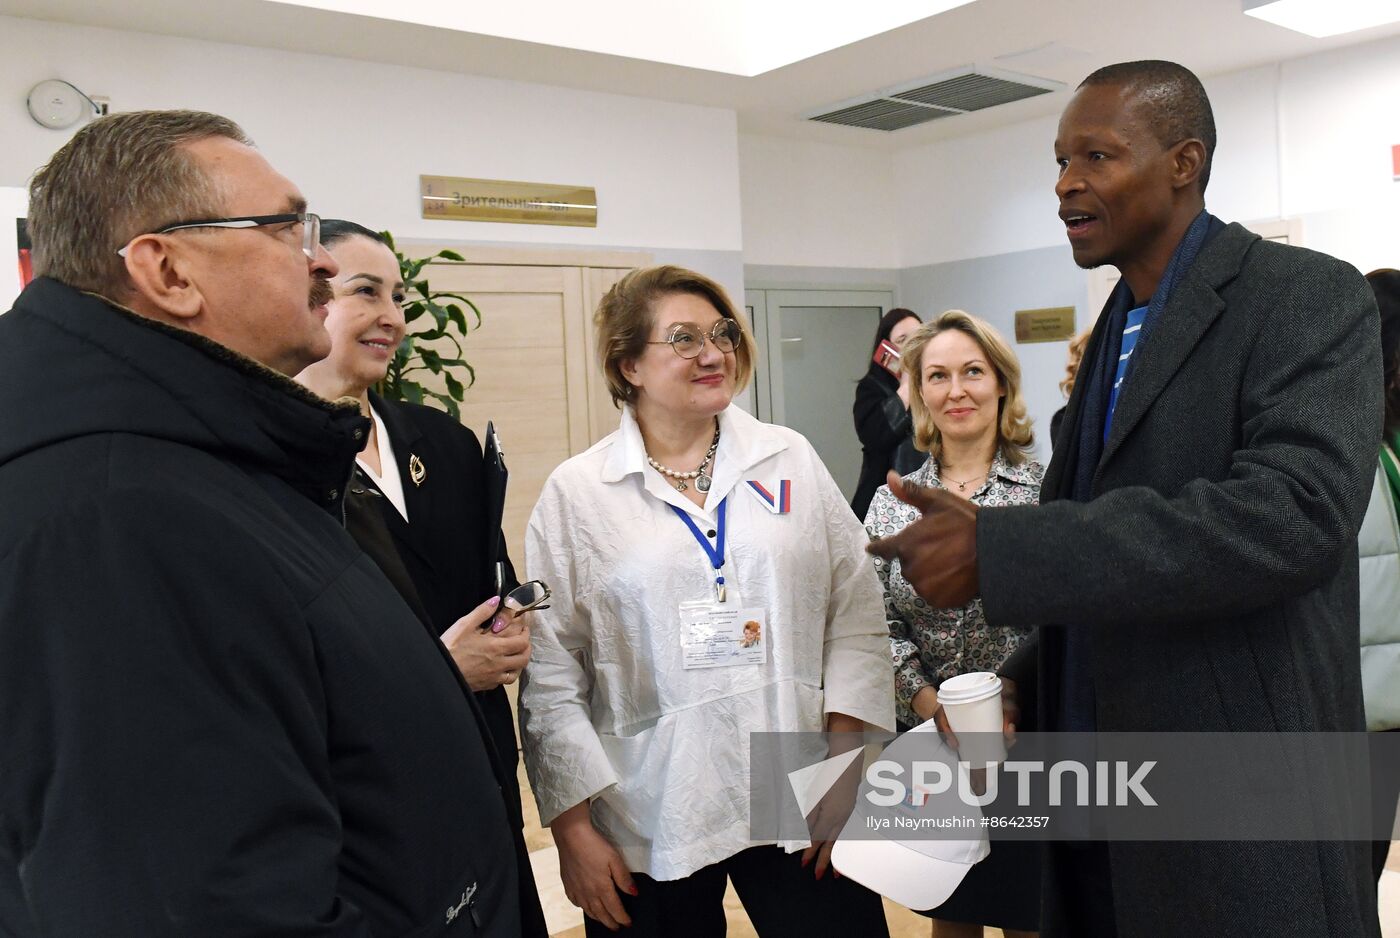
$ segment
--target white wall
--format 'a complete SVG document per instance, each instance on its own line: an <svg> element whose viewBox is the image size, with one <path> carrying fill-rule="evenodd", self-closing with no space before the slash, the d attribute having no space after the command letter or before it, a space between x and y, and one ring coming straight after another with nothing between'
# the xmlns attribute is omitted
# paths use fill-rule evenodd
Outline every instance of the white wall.
<svg viewBox="0 0 1400 938"><path fill-rule="evenodd" d="M1363 270L1400 264L1400 184L1392 180L1390 147L1400 139L1400 39L1394 38L1204 80L1216 115L1219 143L1206 200L1211 211L1226 220L1259 221L1283 217L1302 217L1304 244L1347 260ZM1044 118L976 135L895 152L893 166L901 268L1065 245L1063 230L1055 215L1053 141L1058 118Z"/></svg>
<svg viewBox="0 0 1400 938"><path fill-rule="evenodd" d="M741 133L738 141L743 217L744 260L747 265L785 265L827 268L891 268L897 266L893 176L890 151Z"/></svg>
<svg viewBox="0 0 1400 938"><path fill-rule="evenodd" d="M909 267L1067 245L1053 188L1057 177L1052 148L1058 125L1058 116L1037 119L971 136L897 151L894 162L895 185L899 192L901 266ZM1227 219L1252 220L1278 217L1279 162L1275 99L1276 69L1272 66L1206 80L1222 142L1216 156L1207 198L1212 211Z"/></svg>
<svg viewBox="0 0 1400 938"><path fill-rule="evenodd" d="M26 217L28 204L27 191L21 188L0 186L0 313L9 310L19 292L20 280L17 259L17 236L16 219Z"/></svg>
<svg viewBox="0 0 1400 938"><path fill-rule="evenodd" d="M1028 250L1064 243L1063 225L1059 222L1053 188L1056 172L1052 149L1057 118L1042 118L980 134L897 151L894 162L901 268Z"/></svg>
<svg viewBox="0 0 1400 938"><path fill-rule="evenodd" d="M0 16L0 185L21 186L72 133L44 129L29 118L24 103L29 88L41 79L63 77L90 93L108 95L115 110L184 107L220 112L238 121L278 169L303 188L315 212L350 217L409 238L734 251L742 247L736 121L734 112L342 59L12 18ZM595 186L600 204L596 229L426 220L419 218L418 174L436 174Z"/></svg>
<svg viewBox="0 0 1400 938"><path fill-rule="evenodd" d="M1391 146L1400 143L1400 37L1285 63L1281 70L1283 213L1302 217L1304 244L1350 261L1363 271L1383 266L1400 268L1400 183L1392 179Z"/></svg>

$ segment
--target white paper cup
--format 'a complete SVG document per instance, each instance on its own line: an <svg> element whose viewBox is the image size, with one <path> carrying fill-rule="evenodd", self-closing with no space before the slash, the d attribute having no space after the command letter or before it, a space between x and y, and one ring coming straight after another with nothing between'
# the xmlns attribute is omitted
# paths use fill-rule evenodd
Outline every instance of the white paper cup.
<svg viewBox="0 0 1400 938"><path fill-rule="evenodd" d="M1001 763L1007 756L1003 734L1003 714L1001 701L1002 681L994 672L972 672L944 680L937 690L937 700L943 707L951 728L958 738L960 761L977 765Z"/></svg>

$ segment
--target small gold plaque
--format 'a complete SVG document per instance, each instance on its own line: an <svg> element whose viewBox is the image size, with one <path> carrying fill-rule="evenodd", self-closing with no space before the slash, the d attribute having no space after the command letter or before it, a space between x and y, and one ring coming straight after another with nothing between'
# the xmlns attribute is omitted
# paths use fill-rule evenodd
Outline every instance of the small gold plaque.
<svg viewBox="0 0 1400 938"><path fill-rule="evenodd" d="M1015 316L1015 334L1017 343L1031 343L1061 341L1072 338L1075 334L1075 307L1059 307L1016 311Z"/></svg>
<svg viewBox="0 0 1400 938"><path fill-rule="evenodd" d="M495 180L419 175L423 218L432 219L595 227L597 223L597 202L595 189L587 187Z"/></svg>

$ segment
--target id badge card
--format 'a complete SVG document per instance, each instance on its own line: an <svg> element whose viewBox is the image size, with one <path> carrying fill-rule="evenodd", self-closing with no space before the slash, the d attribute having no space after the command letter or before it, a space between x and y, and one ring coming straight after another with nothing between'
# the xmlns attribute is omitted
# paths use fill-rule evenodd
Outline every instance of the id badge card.
<svg viewBox="0 0 1400 938"><path fill-rule="evenodd" d="M685 670L746 665L763 665L767 659L768 635L764 610L757 608L740 608L735 604L718 604L711 600L680 603L682 664Z"/></svg>

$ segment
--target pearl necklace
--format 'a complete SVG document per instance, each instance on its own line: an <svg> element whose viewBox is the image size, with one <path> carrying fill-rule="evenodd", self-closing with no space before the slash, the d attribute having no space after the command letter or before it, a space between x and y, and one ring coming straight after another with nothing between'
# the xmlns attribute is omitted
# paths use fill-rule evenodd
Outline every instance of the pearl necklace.
<svg viewBox="0 0 1400 938"><path fill-rule="evenodd" d="M688 488L687 481L694 480L697 491L705 493L711 489L712 479L706 470L716 455L720 434L719 422L716 418L716 427L713 439L698 469L687 472L679 472L662 465L647 453L647 461L651 467L669 478L676 489L683 492Z"/></svg>

